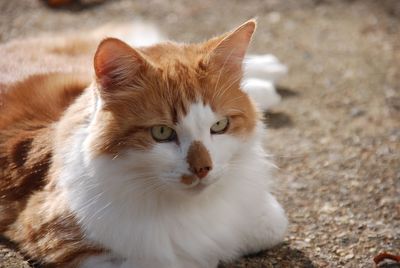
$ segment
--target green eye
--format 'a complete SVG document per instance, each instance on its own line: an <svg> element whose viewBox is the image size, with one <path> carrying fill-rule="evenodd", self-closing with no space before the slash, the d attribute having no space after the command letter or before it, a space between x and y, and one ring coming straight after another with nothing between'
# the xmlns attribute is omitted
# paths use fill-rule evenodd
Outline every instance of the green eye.
<svg viewBox="0 0 400 268"><path fill-rule="evenodd" d="M152 138L158 142L166 142L171 141L176 139L176 132L171 128L167 126L163 125L159 125L157 126L153 126L151 129Z"/></svg>
<svg viewBox="0 0 400 268"><path fill-rule="evenodd" d="M212 126L210 130L211 134L220 134L225 133L229 126L229 119L227 118L225 118L220 120L214 124Z"/></svg>

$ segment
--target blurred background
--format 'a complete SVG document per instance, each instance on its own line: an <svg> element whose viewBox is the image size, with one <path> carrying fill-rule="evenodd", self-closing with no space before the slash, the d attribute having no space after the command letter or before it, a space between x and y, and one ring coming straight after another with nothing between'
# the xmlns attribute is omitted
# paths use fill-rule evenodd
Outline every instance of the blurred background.
<svg viewBox="0 0 400 268"><path fill-rule="evenodd" d="M20 0L12 1L0 0L0 42L4 43L13 39L35 36L44 32L58 34L68 30L78 31L94 29L108 22L143 20L156 24L164 34L173 40L189 42L200 41L231 29L252 17L258 17L258 29L251 48L252 53L272 53L288 66L290 73L279 83L278 92L283 98L281 103L265 114L270 133L265 141L277 164L275 192L287 211L291 224L286 240L283 244L275 248L221 267L373 267L373 257L384 251L400 255L400 0L394 0L235 0L203 1L131 0L99 1L91 0L72 1L64 0ZM0 245L0 263L5 263L5 253L17 256ZM0 267L12 267L17 263L12 261Z"/></svg>

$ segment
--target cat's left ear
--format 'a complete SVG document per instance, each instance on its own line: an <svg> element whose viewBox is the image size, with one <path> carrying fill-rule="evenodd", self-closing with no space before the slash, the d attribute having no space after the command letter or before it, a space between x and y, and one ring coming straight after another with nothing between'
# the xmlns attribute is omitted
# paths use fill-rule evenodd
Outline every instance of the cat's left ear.
<svg viewBox="0 0 400 268"><path fill-rule="evenodd" d="M207 65L212 67L216 70L221 70L227 73L240 77L242 73L242 64L248 47L251 41L251 39L256 27L256 23L255 18L246 22L234 30L220 37L212 39L205 44L209 50L211 47L211 52L208 57L207 61Z"/></svg>

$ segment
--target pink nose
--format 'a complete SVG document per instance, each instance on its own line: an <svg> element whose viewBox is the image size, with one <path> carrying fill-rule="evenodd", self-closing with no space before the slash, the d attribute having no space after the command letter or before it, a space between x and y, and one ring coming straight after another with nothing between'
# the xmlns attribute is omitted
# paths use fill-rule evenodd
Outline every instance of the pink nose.
<svg viewBox="0 0 400 268"><path fill-rule="evenodd" d="M199 179L202 179L207 176L207 175L212 168L213 167L208 166L204 166L206 167L196 168L193 170L196 175Z"/></svg>
<svg viewBox="0 0 400 268"><path fill-rule="evenodd" d="M189 168L192 173L196 175L199 179L202 179L207 176L207 175L212 169L212 162L211 157L208 151L201 141L193 141L191 145L188 150L187 159L187 163L189 164Z"/></svg>

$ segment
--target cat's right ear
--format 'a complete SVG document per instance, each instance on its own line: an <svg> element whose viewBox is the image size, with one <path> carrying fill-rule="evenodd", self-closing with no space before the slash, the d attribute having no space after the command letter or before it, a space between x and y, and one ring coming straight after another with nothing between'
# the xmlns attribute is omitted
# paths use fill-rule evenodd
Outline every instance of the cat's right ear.
<svg viewBox="0 0 400 268"><path fill-rule="evenodd" d="M113 38L107 38L100 43L94 57L94 67L96 76L100 91L107 93L122 87L134 84L135 81L148 63L140 53L119 39Z"/></svg>
<svg viewBox="0 0 400 268"><path fill-rule="evenodd" d="M212 39L205 43L205 49L210 51L206 59L206 63L217 72L220 73L224 71L226 75L229 75L233 77L242 77L242 67L244 58L256 27L256 20L251 19L234 30L219 37Z"/></svg>

